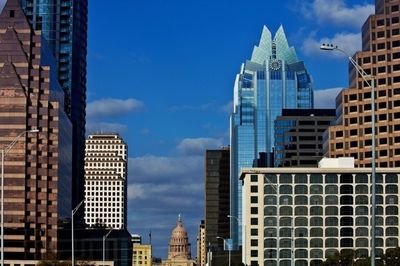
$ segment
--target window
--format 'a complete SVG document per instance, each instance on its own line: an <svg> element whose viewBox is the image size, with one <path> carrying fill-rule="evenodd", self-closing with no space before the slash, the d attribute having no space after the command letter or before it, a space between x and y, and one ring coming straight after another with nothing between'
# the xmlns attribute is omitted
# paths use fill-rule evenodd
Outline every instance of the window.
<svg viewBox="0 0 400 266"><path fill-rule="evenodd" d="M251 207L251 214L258 214L258 208L256 207ZM272 210L272 207L268 208L271 210Z"/></svg>

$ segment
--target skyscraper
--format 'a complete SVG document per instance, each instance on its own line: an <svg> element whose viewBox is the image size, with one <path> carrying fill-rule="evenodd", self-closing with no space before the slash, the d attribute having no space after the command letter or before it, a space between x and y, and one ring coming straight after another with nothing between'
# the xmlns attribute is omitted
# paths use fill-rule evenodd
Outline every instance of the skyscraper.
<svg viewBox="0 0 400 266"><path fill-rule="evenodd" d="M231 119L231 214L241 220L241 184L239 180L240 169L244 167L252 167L260 153L272 154L274 141L274 121L283 108L313 108L313 97L312 80L305 67L304 63L298 59L294 47L289 46L282 25L278 30L273 39L271 32L264 25L259 45L254 47L251 59L244 64L236 78L234 89L234 109ZM235 244L241 243L241 231L235 219L231 219L232 236Z"/></svg>
<svg viewBox="0 0 400 266"><path fill-rule="evenodd" d="M88 0L60 0L56 1L40 0L20 0L22 6L30 24L36 30L42 30L42 35L46 40L56 59L56 70L59 83L65 94L65 111L70 118L73 126L73 188L72 192L73 206L75 206L83 199L84 153L85 134L86 80L87 31Z"/></svg>
<svg viewBox="0 0 400 266"><path fill-rule="evenodd" d="M282 109L282 115L277 117L275 121L275 148L274 155L275 167L317 167L319 162L323 156L323 137L324 133L329 126L335 119L335 109L304 109L300 110L296 109Z"/></svg>
<svg viewBox="0 0 400 266"><path fill-rule="evenodd" d="M127 145L118 134L91 134L86 141L85 154L85 212L84 216L86 224L90 226L97 226L118 229L124 229L127 225Z"/></svg>
<svg viewBox="0 0 400 266"><path fill-rule="evenodd" d="M356 53L353 57L364 70L375 77L375 99L376 135L372 136L371 88L351 65L349 73L350 88L343 90L336 99L337 124L329 128L327 135L327 140L324 145L324 150L327 156L332 157L350 156L355 158L357 167L371 167L372 161L372 137L376 138L376 166L381 167L400 167L400 73L400 1L376 0L375 14L369 17L362 27L362 51Z"/></svg>
<svg viewBox="0 0 400 266"><path fill-rule="evenodd" d="M206 150L205 159L205 243L211 247L212 247L213 251L223 251L224 247L220 240L216 238L218 236L224 238L229 238L229 220L228 216L230 213L230 189L229 185L230 171L230 150L228 146L217 150Z"/></svg>
<svg viewBox="0 0 400 266"><path fill-rule="evenodd" d="M59 257L61 251L66 247L61 247L64 224L70 219L71 211L71 182L72 126L64 110L64 93L58 84L54 58L51 51L42 37L39 31L32 30L25 16L18 0L8 0L0 16L0 149L4 149L20 134L27 130L38 129L40 133L27 133L21 136L12 149L8 152L4 165L4 195L5 257L7 265L7 260L37 260L44 259L46 255L52 253Z"/></svg>

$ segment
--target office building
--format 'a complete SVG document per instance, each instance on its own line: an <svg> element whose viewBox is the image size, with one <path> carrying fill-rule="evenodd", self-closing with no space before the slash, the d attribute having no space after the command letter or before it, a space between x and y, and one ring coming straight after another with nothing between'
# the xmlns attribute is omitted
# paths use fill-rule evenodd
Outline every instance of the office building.
<svg viewBox="0 0 400 266"><path fill-rule="evenodd" d="M133 266L151 266L152 264L152 247L151 245L133 244L133 258L132 263L133 261Z"/></svg>
<svg viewBox="0 0 400 266"><path fill-rule="evenodd" d="M354 250L357 258L368 257L370 253L371 227L371 195L369 189L371 185L371 168L355 168L353 158L341 158L337 161L321 162L322 168L250 168L242 169L244 222L246 226L244 250L247 265L290 265L293 258L297 266L320 265L328 257L332 255L337 251ZM377 168L376 180L377 184L376 233L376 249L378 258L389 249L398 247L400 238L399 231L399 168Z"/></svg>
<svg viewBox="0 0 400 266"><path fill-rule="evenodd" d="M234 89L234 108L231 118L231 214L241 219L241 185L239 181L240 169L244 167L251 167L256 164L259 154L264 153L268 165L271 159L274 143L274 122L277 116L281 115L282 109L313 108L313 95L312 80L303 62L298 59L294 47L289 46L282 25L278 30L273 38L268 28L264 26L259 45L254 47L251 59L242 65L240 73L236 77ZM240 244L242 235L240 225L232 218L231 223L231 232L235 247Z"/></svg>
<svg viewBox="0 0 400 266"><path fill-rule="evenodd" d="M362 27L362 50L353 56L354 60L369 74L375 76L376 94L376 166L381 167L400 167L400 161L400 40L399 1L392 1L376 0L375 15L370 16ZM356 158L356 165L360 167L371 167L372 159L372 141L371 88L356 71L354 67L350 66L349 76L350 88L343 90L336 99L337 119L337 124L328 130L324 147L325 155L331 157L336 157L350 156Z"/></svg>
<svg viewBox="0 0 400 266"><path fill-rule="evenodd" d="M197 246L196 244L197 250L197 266L205 266L207 262L206 261L206 250L205 231L205 224L204 220L202 220L200 225L199 226L197 238Z"/></svg>
<svg viewBox="0 0 400 266"><path fill-rule="evenodd" d="M19 0L31 26L35 30L40 30L43 36L46 40L56 60L56 75L62 89L64 90L65 100L64 108L72 123L73 127L73 175L72 206L77 206L83 198L84 178L84 160L86 101L86 80L87 32L88 0L60 0L56 1L40 0Z"/></svg>
<svg viewBox="0 0 400 266"><path fill-rule="evenodd" d="M75 258L77 262L82 261L84 265L103 265L103 242L104 244L104 253L105 265L116 266L132 266L133 252L132 248L131 235L127 229L113 229L110 233L110 229L100 228L79 228L75 230L76 236L79 236L79 241L76 241L75 250ZM88 262L95 262L92 264L88 264ZM105 239L102 237L107 236Z"/></svg>
<svg viewBox="0 0 400 266"><path fill-rule="evenodd" d="M176 227L172 231L171 236L168 247L168 259L161 262L163 266L196 266L196 261L191 259L191 247L188 235L180 215L179 214Z"/></svg>
<svg viewBox="0 0 400 266"><path fill-rule="evenodd" d="M64 227L71 217L71 200L72 126L64 110L64 93L58 84L54 58L40 32L32 30L17 0L8 0L0 15L0 148L4 149L19 135L21 136L7 154L4 164L4 203L4 226L5 262L13 260L38 260L43 259L45 255L51 253L59 257L61 250L66 250L65 246L67 239L62 239ZM22 133L36 128L40 133Z"/></svg>
<svg viewBox="0 0 400 266"><path fill-rule="evenodd" d="M336 118L334 109L282 109L282 115L277 117L275 121L275 148L274 153L275 167L317 167L319 162L323 156L323 135L329 126Z"/></svg>
<svg viewBox="0 0 400 266"><path fill-rule="evenodd" d="M140 235L136 234L132 234L132 242L133 246L135 244L142 244L142 237Z"/></svg>
<svg viewBox="0 0 400 266"><path fill-rule="evenodd" d="M85 213L84 215L85 223L92 227L98 227L96 226L118 229L126 228L127 222L127 145L119 135L114 133L108 134L97 134L89 135L86 141L85 152Z"/></svg>
<svg viewBox="0 0 400 266"><path fill-rule="evenodd" d="M230 150L228 146L223 148L214 150L206 150L205 157L205 235L205 242L208 245L213 247L213 250L223 250L223 245L216 237L230 238L229 223L228 215L230 214L230 188L229 184L230 172Z"/></svg>

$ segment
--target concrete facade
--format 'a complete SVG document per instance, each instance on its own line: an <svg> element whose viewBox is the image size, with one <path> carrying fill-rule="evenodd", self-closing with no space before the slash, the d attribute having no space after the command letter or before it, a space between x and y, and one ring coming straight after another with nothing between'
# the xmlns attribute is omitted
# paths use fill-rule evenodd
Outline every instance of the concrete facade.
<svg viewBox="0 0 400 266"><path fill-rule="evenodd" d="M370 192L371 182L371 169L365 168L251 168L242 170L244 218L243 222L246 226L245 249L247 265L279 265L291 265L291 259L295 260L296 265L320 265L328 257L337 251L348 249L354 250L357 257L366 257L370 255L371 225L371 196ZM385 253L388 249L395 248L399 245L400 236L399 231L399 201L400 195L399 188L400 168L377 168L377 206L376 249L378 257Z"/></svg>
<svg viewBox="0 0 400 266"><path fill-rule="evenodd" d="M118 134L91 134L86 141L85 152L85 222L90 226L104 226L109 228L120 229L126 228L127 222L127 145Z"/></svg>

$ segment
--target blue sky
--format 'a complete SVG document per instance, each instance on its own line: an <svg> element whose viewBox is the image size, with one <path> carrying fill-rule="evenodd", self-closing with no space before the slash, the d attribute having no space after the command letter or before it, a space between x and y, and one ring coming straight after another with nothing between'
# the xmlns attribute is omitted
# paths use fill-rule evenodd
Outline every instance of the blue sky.
<svg viewBox="0 0 400 266"><path fill-rule="evenodd" d="M350 53L360 49L361 45L360 28L367 16L373 12L373 0L249 0L245 1L229 0L152 0L121 0L117 1L95 0L89 2L89 26L87 111L88 115L87 128L89 133L94 130L119 131L129 146L129 201L128 226L131 232L141 234L148 241L148 231L152 231L155 256L165 258L171 230L175 225L178 214L182 213L184 223L189 233L194 257L197 228L203 216L203 157L205 148L215 148L229 143L228 131L234 80L242 62L250 57L254 45L258 44L263 25L267 25L273 33L283 24L290 44L295 46L299 58L304 61L315 82L317 107L333 107L333 100L339 88L347 86L347 61L342 55L318 51L319 44L323 42L334 42Z"/></svg>
<svg viewBox="0 0 400 266"><path fill-rule="evenodd" d="M366 1L317 0L279 1L251 0L247 1L225 0L196 0L112 1L97 0L90 3L88 79L88 111L98 108L89 119L89 128L119 129L129 145L129 230L141 234L148 242L148 232L151 228L155 255L165 258L167 254L167 245L178 214L182 213L193 247L192 252L195 257L196 230L203 216L203 157L205 148L216 148L223 144L229 144L229 115L233 93L233 82L242 62L249 58L254 45L258 44L263 25L267 25L273 33L283 24L290 44L295 45L299 58L304 60L315 81L318 107L332 107L338 89L327 89L347 86L347 60L340 55L320 52L318 48L321 42L332 41L351 53L361 48L360 28L367 16L373 12L372 0ZM115 98L124 101L116 103Z"/></svg>

